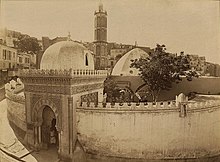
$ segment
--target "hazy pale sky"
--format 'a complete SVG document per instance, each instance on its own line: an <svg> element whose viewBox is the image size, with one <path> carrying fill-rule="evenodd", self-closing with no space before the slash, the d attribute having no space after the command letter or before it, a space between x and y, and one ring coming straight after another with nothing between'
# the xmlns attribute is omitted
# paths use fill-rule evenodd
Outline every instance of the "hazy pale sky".
<svg viewBox="0 0 220 162"><path fill-rule="evenodd" d="M201 56L206 56L206 59L211 62L220 63L220 2L216 0L102 0L105 9L108 13L108 41L113 42L133 44L136 40L139 45L144 45L153 48L157 43L166 45L169 52L176 52L185 51L185 53L193 54L197 54ZM25 33L40 38L43 36L48 36L51 38L58 36L67 36L70 30L73 40L92 41L94 33L93 29L94 25L94 11L98 8L99 0L36 0L32 1L28 0L3 0L2 6L3 8L3 22L7 28Z"/></svg>

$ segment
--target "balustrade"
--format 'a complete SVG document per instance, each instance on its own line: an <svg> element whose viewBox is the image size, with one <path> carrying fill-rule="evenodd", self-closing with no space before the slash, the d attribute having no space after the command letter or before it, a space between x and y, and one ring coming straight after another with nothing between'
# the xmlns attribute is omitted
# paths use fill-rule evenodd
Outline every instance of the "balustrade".
<svg viewBox="0 0 220 162"><path fill-rule="evenodd" d="M69 69L71 70L54 70L42 69L38 70L40 69L33 69L29 70L25 69L23 71L22 69L20 73L22 77L23 76L105 76L107 75L107 71L105 70L90 70L84 69L80 70L80 69L75 70Z"/></svg>

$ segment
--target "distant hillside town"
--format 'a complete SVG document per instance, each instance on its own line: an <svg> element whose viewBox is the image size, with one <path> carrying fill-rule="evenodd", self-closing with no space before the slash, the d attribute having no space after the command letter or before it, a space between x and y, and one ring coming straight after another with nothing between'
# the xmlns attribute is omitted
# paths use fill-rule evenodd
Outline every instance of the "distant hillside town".
<svg viewBox="0 0 220 162"><path fill-rule="evenodd" d="M44 35L41 40L26 34L16 31L10 30L5 28L0 30L0 73L1 79L0 83L3 84L7 77L14 76L19 69L39 69L42 56L49 46L61 41L65 41L70 39L70 35L62 37L50 38ZM152 49L149 47L139 46L135 40L133 45L129 44L125 44L107 41L107 12L104 10L102 4L98 10L94 12L94 41L90 42L74 41L83 44L93 55L95 64L95 69L100 70L108 69L110 73L120 58L130 51L135 48L139 48L147 53L151 53ZM220 65L212 63L206 61L206 58L197 54L190 54L182 52L179 54L183 54L188 56L188 60L192 69L196 71L203 76L213 76L217 77L220 76Z"/></svg>

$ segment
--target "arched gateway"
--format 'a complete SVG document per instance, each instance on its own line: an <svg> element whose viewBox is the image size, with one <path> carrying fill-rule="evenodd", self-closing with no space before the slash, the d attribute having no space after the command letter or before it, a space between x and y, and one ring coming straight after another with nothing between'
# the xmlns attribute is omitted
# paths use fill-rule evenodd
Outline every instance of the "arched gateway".
<svg viewBox="0 0 220 162"><path fill-rule="evenodd" d="M52 142L50 141L51 139L47 130L56 129L57 133L56 139L57 141L56 146L58 146L58 153L59 157L65 161L71 161L75 146L77 138L76 117L76 110L77 102L83 100L87 98L89 102L103 102L103 83L106 77L106 71L80 70L73 70L25 70L21 72L21 78L24 84L25 101L26 111L27 133L26 137L28 145L36 149L43 149L49 147Z"/></svg>
<svg viewBox="0 0 220 162"><path fill-rule="evenodd" d="M38 139L36 143L37 146L36 147L42 148L46 148L46 149L52 146L55 146L59 148L58 146L59 142L60 126L60 116L58 113L56 105L50 100L41 98L43 99L39 99L34 106L32 113L32 118L34 122L38 125L37 133Z"/></svg>
<svg viewBox="0 0 220 162"><path fill-rule="evenodd" d="M23 70L20 75L24 85L27 131L26 138L29 145L36 149L40 149L47 148L55 142L58 147L58 156L64 161L71 161L75 147L77 139L76 116L76 111L77 101L96 102L94 103L102 102L103 98L103 83L107 75L106 71L98 71L94 70L94 63L93 56L89 50L85 48L82 44L68 40L69 41L61 41L50 46L44 53L41 61L40 70ZM78 70L79 67L82 70ZM52 138L56 136L56 139Z"/></svg>

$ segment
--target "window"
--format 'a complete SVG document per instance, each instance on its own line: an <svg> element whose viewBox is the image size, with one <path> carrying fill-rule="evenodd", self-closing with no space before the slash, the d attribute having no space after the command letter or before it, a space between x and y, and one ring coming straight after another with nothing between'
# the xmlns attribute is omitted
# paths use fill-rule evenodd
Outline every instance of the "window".
<svg viewBox="0 0 220 162"><path fill-rule="evenodd" d="M85 57L85 65L88 66L88 54L86 54Z"/></svg>
<svg viewBox="0 0 220 162"><path fill-rule="evenodd" d="M101 46L101 55L105 55L105 50L104 46Z"/></svg>
<svg viewBox="0 0 220 162"><path fill-rule="evenodd" d="M105 65L105 61L102 57L100 64L101 67L104 67Z"/></svg>
<svg viewBox="0 0 220 162"><path fill-rule="evenodd" d="M97 17L97 26L99 27L101 25L100 21L100 17Z"/></svg>
<svg viewBox="0 0 220 162"><path fill-rule="evenodd" d="M95 33L95 40L97 40L97 31L96 29L94 35Z"/></svg>
<svg viewBox="0 0 220 162"><path fill-rule="evenodd" d="M6 50L3 50L3 59L6 60Z"/></svg>
<svg viewBox="0 0 220 162"><path fill-rule="evenodd" d="M25 58L25 63L29 63L29 58Z"/></svg>
<svg viewBox="0 0 220 162"><path fill-rule="evenodd" d="M8 51L8 59L11 60L11 55L12 57L11 52L11 51Z"/></svg>
<svg viewBox="0 0 220 162"><path fill-rule="evenodd" d="M101 30L99 28L97 31L97 40L100 40L101 38Z"/></svg>
<svg viewBox="0 0 220 162"><path fill-rule="evenodd" d="M96 50L96 55L100 55L100 47L101 46L97 45Z"/></svg>
<svg viewBox="0 0 220 162"><path fill-rule="evenodd" d="M22 63L22 57L19 57L19 63Z"/></svg>
<svg viewBox="0 0 220 162"><path fill-rule="evenodd" d="M100 66L100 58L97 58L96 61L96 67L99 68Z"/></svg>
<svg viewBox="0 0 220 162"><path fill-rule="evenodd" d="M95 17L95 29L97 26L97 17Z"/></svg>

